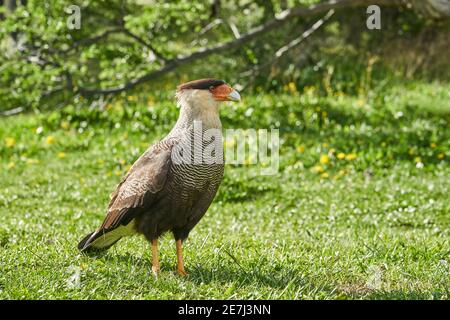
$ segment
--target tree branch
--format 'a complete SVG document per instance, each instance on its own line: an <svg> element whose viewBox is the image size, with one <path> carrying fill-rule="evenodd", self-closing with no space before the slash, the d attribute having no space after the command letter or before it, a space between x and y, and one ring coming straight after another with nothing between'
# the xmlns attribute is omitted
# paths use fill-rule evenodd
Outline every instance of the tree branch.
<svg viewBox="0 0 450 320"><path fill-rule="evenodd" d="M316 31L327 21L328 21L335 12L334 10L330 10L324 17L317 21L308 29L301 34L301 36L296 38L277 50L273 59L261 65L255 67L241 74L242 77L248 76L255 73L264 68L271 65L275 62L282 58L289 50L299 45L312 34Z"/></svg>
<svg viewBox="0 0 450 320"><path fill-rule="evenodd" d="M209 48L202 48L190 54L179 56L170 60L162 67L143 76L116 87L102 89L96 88L78 87L80 93L86 95L111 94L130 89L141 83L155 79L183 65L185 65L212 55L238 48L263 35L281 26L295 18L307 18L322 14L331 10L338 10L346 8L367 6L376 3L376 4L386 6L396 6L400 3L395 0L330 0L329 2L321 3L307 7L303 6L299 6L282 12L273 19L263 24L252 29L238 38Z"/></svg>

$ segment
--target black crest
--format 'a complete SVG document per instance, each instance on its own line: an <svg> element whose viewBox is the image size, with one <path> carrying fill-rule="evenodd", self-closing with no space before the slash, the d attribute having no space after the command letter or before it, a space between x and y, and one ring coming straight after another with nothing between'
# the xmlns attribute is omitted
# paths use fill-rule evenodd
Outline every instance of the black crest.
<svg viewBox="0 0 450 320"><path fill-rule="evenodd" d="M206 79L201 79L192 81L182 84L177 87L177 91L185 90L186 89L190 89L207 90L213 87L217 87L226 83L222 80L210 78L204 78Z"/></svg>

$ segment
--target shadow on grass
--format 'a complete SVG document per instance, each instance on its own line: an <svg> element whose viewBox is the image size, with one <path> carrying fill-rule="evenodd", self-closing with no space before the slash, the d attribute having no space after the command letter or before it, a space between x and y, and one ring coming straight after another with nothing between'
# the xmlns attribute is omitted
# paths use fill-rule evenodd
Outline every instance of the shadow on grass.
<svg viewBox="0 0 450 320"><path fill-rule="evenodd" d="M209 284L226 283L235 282L239 287L254 286L259 286L282 290L280 294L286 289L293 288L297 291L314 292L320 290L331 291L331 289L322 286L318 287L314 285L314 281L300 274L298 270L286 268L279 270L269 270L261 271L261 268L255 267L249 270L237 269L226 266L222 266L218 269L212 269L197 264L196 266L191 266L187 280L199 285L202 284Z"/></svg>

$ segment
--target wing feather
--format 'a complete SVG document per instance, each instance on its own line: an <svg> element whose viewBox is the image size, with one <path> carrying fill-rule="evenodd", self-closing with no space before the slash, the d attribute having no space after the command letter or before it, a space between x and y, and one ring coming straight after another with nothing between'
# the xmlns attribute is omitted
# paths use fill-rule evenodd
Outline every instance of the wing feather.
<svg viewBox="0 0 450 320"><path fill-rule="evenodd" d="M136 208L150 207L155 197L163 188L166 182L171 162L171 152L173 144L169 144L161 142L153 146L138 159L111 195L111 199L108 208L108 212L106 217L98 231L103 230L110 230L116 228L121 225L126 225L134 218L137 211Z"/></svg>

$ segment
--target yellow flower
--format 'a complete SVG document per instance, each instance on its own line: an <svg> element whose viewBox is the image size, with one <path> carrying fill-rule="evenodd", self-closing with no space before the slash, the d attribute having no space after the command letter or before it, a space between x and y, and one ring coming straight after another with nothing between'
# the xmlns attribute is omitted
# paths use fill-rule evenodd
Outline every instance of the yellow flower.
<svg viewBox="0 0 450 320"><path fill-rule="evenodd" d="M124 159L120 159L119 162L122 166L126 164L126 161Z"/></svg>
<svg viewBox="0 0 450 320"><path fill-rule="evenodd" d="M62 152L60 152L57 154L58 158L62 158L61 159L66 157L66 153Z"/></svg>
<svg viewBox="0 0 450 320"><path fill-rule="evenodd" d="M350 161L355 159L357 158L356 154L351 153L351 154L346 155L346 159Z"/></svg>
<svg viewBox="0 0 450 320"><path fill-rule="evenodd" d="M328 146L328 143L322 143L322 147L325 148L329 147Z"/></svg>
<svg viewBox="0 0 450 320"><path fill-rule="evenodd" d="M15 167L15 163L11 161L11 162L8 163L7 168L10 169L14 168Z"/></svg>
<svg viewBox="0 0 450 320"><path fill-rule="evenodd" d="M117 176L121 176L122 174L122 172L118 170L117 170L113 173Z"/></svg>
<svg viewBox="0 0 450 320"><path fill-rule="evenodd" d="M49 145L54 144L56 140L55 137L50 135L50 136L47 137L45 141L46 144Z"/></svg>
<svg viewBox="0 0 450 320"><path fill-rule="evenodd" d="M225 140L225 147L228 148L232 148L234 147L236 143L235 139L229 139Z"/></svg>
<svg viewBox="0 0 450 320"><path fill-rule="evenodd" d="M311 169L312 172L319 173L323 173L324 171L323 167L319 165L315 166Z"/></svg>
<svg viewBox="0 0 450 320"><path fill-rule="evenodd" d="M358 99L356 103L358 107L363 107L365 104L366 103L364 99Z"/></svg>
<svg viewBox="0 0 450 320"><path fill-rule="evenodd" d="M441 159L442 159L446 156L445 155L444 153L440 153L439 155L438 153L438 158Z"/></svg>
<svg viewBox="0 0 450 320"><path fill-rule="evenodd" d="M128 101L135 101L138 99L134 96L128 96Z"/></svg>
<svg viewBox="0 0 450 320"><path fill-rule="evenodd" d="M66 129L65 130L69 129L70 125L67 121L62 121L60 125L62 129Z"/></svg>
<svg viewBox="0 0 450 320"><path fill-rule="evenodd" d="M304 88L304 92L308 95L310 96L314 94L315 90L315 87L313 86L307 86L305 87Z"/></svg>
<svg viewBox="0 0 450 320"><path fill-rule="evenodd" d="M321 155L320 158L320 163L323 164L328 164L329 162L329 157L326 155Z"/></svg>
<svg viewBox="0 0 450 320"><path fill-rule="evenodd" d="M327 117L327 112L325 111L322 112L322 117L325 118Z"/></svg>
<svg viewBox="0 0 450 320"><path fill-rule="evenodd" d="M437 144L433 142L433 143L430 144L430 147L433 148L433 149L437 147Z"/></svg>
<svg viewBox="0 0 450 320"><path fill-rule="evenodd" d="M288 85L289 90L291 93L295 93L297 92L297 88L295 83L294 82L290 82Z"/></svg>
<svg viewBox="0 0 450 320"><path fill-rule="evenodd" d="M415 149L411 148L411 150L410 148L408 152L409 154L410 155L414 155L415 153Z"/></svg>
<svg viewBox="0 0 450 320"><path fill-rule="evenodd" d="M325 172L321 174L321 178L328 178L329 176L330 175L326 172Z"/></svg>
<svg viewBox="0 0 450 320"><path fill-rule="evenodd" d="M301 153L303 153L305 150L305 146L304 145L301 145L297 146L296 150Z"/></svg>
<svg viewBox="0 0 450 320"><path fill-rule="evenodd" d="M10 148L14 146L16 142L16 140L14 138L10 137L6 137L5 139L5 143L8 148Z"/></svg>
<svg viewBox="0 0 450 320"><path fill-rule="evenodd" d="M417 163L421 162L421 157L415 157L414 161Z"/></svg>
<svg viewBox="0 0 450 320"><path fill-rule="evenodd" d="M344 159L346 157L345 153L341 153L343 152L339 153L338 152L337 158L340 160Z"/></svg>
<svg viewBox="0 0 450 320"><path fill-rule="evenodd" d="M40 162L39 161L35 159L27 159L26 162L28 165L36 164Z"/></svg>

